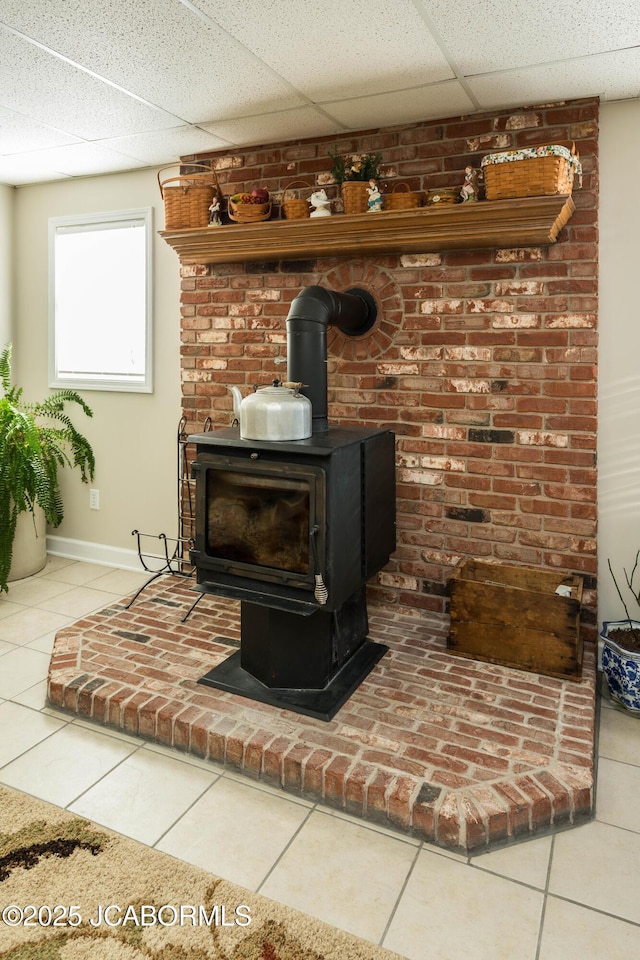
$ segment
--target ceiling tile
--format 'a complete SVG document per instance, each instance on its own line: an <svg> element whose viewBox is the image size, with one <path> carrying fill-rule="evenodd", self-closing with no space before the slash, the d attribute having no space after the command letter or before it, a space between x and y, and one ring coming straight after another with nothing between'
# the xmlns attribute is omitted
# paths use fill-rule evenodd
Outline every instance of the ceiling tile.
<svg viewBox="0 0 640 960"><path fill-rule="evenodd" d="M87 139L98 139L114 135L124 135L176 125L177 118L156 108L146 105L34 46L0 29L0 106L29 116L43 123L49 123L75 136Z"/></svg>
<svg viewBox="0 0 640 960"><path fill-rule="evenodd" d="M454 60L466 76L514 67L544 63L640 45L640 3L636 0L603 0L590 4L582 0L497 0L483 0L481 5L474 5L465 0L418 0L431 18Z"/></svg>
<svg viewBox="0 0 640 960"><path fill-rule="evenodd" d="M344 125L353 130L397 124L470 113L476 108L462 86L456 81L449 81L395 93L384 93L377 95L324 103L323 108Z"/></svg>
<svg viewBox="0 0 640 960"><path fill-rule="evenodd" d="M103 145L126 156L131 157L153 166L176 162L181 156L207 151L222 150L229 146L229 142L195 126L184 125L179 127L121 138L115 138L104 141Z"/></svg>
<svg viewBox="0 0 640 960"><path fill-rule="evenodd" d="M113 172L126 169L140 168L146 165L142 162L122 155L108 149L102 145L94 143L81 143L44 150L38 152L41 162L46 166L67 176L85 176Z"/></svg>
<svg viewBox="0 0 640 960"><path fill-rule="evenodd" d="M176 0L51 0L44 3L28 4L21 0L2 0L0 20L29 35L86 68L174 114L176 118L193 123L300 104L305 100L226 33ZM253 109L245 110L248 102Z"/></svg>
<svg viewBox="0 0 640 960"><path fill-rule="evenodd" d="M299 139L317 136L325 136L342 130L341 124L327 116L321 111L311 106L298 109L263 115L199 124L202 128L237 146L277 142L286 139Z"/></svg>
<svg viewBox="0 0 640 960"><path fill-rule="evenodd" d="M12 185L16 186L33 183L68 179L67 175L47 166L43 161L38 152L14 154L6 157L0 157L0 184Z"/></svg>
<svg viewBox="0 0 640 960"><path fill-rule="evenodd" d="M10 110L0 107L0 156L19 152L63 145L78 142L78 138Z"/></svg>
<svg viewBox="0 0 640 960"><path fill-rule="evenodd" d="M468 85L483 109L499 108L515 104L524 105L598 95L602 100L640 97L640 48L634 50L616 54L604 54L571 61L569 70L566 64L555 64L507 71L469 79Z"/></svg>
<svg viewBox="0 0 640 960"><path fill-rule="evenodd" d="M319 4L314 0L223 0L193 0L198 7L213 18L266 63L314 102L377 93L452 78L453 72L411 0L395 0L391 6L386 0L327 0Z"/></svg>

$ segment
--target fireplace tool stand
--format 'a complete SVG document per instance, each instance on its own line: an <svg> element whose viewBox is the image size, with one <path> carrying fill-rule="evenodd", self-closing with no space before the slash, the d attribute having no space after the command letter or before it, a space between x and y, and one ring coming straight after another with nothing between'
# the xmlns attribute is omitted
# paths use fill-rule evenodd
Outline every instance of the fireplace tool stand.
<svg viewBox="0 0 640 960"><path fill-rule="evenodd" d="M195 519L195 512L193 482L190 475L191 469L188 454L188 435L186 431L187 422L184 416L179 421L177 435L178 538L168 538L165 533L156 534L147 534L135 529L131 532L136 538L138 556L144 570L152 575L136 592L124 608L129 609L148 586L164 575L178 576L190 579L195 575L187 552L194 546L193 530ZM161 553L151 553L144 550L143 543L148 540L159 541ZM185 622L202 598L200 593L181 618L181 622ZM203 432L207 434L212 428L212 421L209 416L203 424ZM154 566L161 565L156 569L152 569L151 562Z"/></svg>

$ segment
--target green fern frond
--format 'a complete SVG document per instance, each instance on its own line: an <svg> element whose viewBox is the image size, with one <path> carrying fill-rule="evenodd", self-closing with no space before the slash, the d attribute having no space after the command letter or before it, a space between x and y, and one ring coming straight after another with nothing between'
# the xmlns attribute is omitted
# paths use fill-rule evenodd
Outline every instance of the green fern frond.
<svg viewBox="0 0 640 960"><path fill-rule="evenodd" d="M92 448L87 438L76 429L66 411L66 404L77 404L89 418L93 412L75 390L63 390L51 395L38 404L21 402L22 389L11 385L11 344L0 353L0 382L3 392L0 402L0 591L8 589L7 580L11 564L17 516L23 512L33 512L37 504L42 508L48 523L57 528L63 519L63 506L59 483L58 469L65 466L79 467L82 482L86 483L94 478L95 460Z"/></svg>

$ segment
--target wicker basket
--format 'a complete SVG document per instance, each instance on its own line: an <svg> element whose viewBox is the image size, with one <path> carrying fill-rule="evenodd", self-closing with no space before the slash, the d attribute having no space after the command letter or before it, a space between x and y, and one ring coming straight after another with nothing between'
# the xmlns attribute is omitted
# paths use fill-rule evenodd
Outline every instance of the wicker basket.
<svg viewBox="0 0 640 960"><path fill-rule="evenodd" d="M209 209L216 194L221 198L221 192L216 172L204 164L175 164L158 171L158 181L165 208L165 229L169 230L206 227L209 222ZM161 177L167 171L173 171L171 176Z"/></svg>
<svg viewBox="0 0 640 960"><path fill-rule="evenodd" d="M343 181L341 189L344 212L346 214L359 214L368 212L368 191L369 183L365 181Z"/></svg>
<svg viewBox="0 0 640 960"><path fill-rule="evenodd" d="M391 192L384 194L384 210L404 210L415 209L422 205L424 195L420 192L412 191L408 183L401 181L395 184Z"/></svg>
<svg viewBox="0 0 640 960"><path fill-rule="evenodd" d="M282 192L281 211L281 216L287 219L304 219L310 217L309 199L297 198L286 199L287 192L296 184L310 188L314 186L307 181L299 179L292 181L286 185Z"/></svg>
<svg viewBox="0 0 640 960"><path fill-rule="evenodd" d="M489 158L484 158L482 162L486 200L493 200L564 194L571 194L576 173L581 174L579 159L575 151L575 143L569 146L559 145L538 149L552 149L565 147L565 155L552 154L539 156L525 156L530 151L508 151L502 154L490 155L490 158L501 158L499 162L487 162Z"/></svg>
<svg viewBox="0 0 640 960"><path fill-rule="evenodd" d="M460 201L459 191L459 187L444 187L429 189L427 196L427 206L440 205L448 205L456 203Z"/></svg>
<svg viewBox="0 0 640 960"><path fill-rule="evenodd" d="M230 198L228 200L228 214L230 219L238 223L255 223L268 220L271 214L272 205L271 201L261 204L244 203L240 204L236 203Z"/></svg>

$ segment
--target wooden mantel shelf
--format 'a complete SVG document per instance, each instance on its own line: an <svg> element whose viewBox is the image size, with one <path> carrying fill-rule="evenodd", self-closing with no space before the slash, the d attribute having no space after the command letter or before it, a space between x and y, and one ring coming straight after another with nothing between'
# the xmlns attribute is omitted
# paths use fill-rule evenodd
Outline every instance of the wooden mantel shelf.
<svg viewBox="0 0 640 960"><path fill-rule="evenodd" d="M183 264L207 264L304 259L312 257L357 256L376 254L398 254L481 248L497 248L546 245L553 243L576 209L569 195L550 196L437 206L405 211L391 211L298 220L274 220L253 224L231 224L220 227L160 231L160 235L176 250Z"/></svg>

